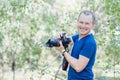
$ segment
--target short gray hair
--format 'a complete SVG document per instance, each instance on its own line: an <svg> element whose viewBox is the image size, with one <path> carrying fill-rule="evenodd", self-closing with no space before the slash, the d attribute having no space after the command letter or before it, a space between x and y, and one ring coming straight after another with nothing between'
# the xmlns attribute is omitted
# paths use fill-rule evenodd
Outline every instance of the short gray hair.
<svg viewBox="0 0 120 80"><path fill-rule="evenodd" d="M96 22L95 14L92 12L88 10L85 10L83 11L79 14L78 19L79 21L79 18L82 13L86 15L92 15L93 23L97 23Z"/></svg>

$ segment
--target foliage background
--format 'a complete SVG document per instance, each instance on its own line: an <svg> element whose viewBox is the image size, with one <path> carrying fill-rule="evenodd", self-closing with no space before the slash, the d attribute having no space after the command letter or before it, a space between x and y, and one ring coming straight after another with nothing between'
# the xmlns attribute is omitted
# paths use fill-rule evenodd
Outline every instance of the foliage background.
<svg viewBox="0 0 120 80"><path fill-rule="evenodd" d="M45 42L50 38L55 38L57 32L66 32L68 36L69 35L73 35L73 34L77 33L76 22L77 22L77 18L80 12L80 11L88 9L94 12L97 18L97 25L94 29L94 33L98 46L96 61L94 68L95 75L95 79L98 80L119 80L120 78L120 61L120 23L119 25L120 20L119 15L120 17L120 0L65 0L0 0L0 80L67 80L67 72L62 71L61 68L62 58L60 54L56 51L54 49L50 49L45 47Z"/></svg>

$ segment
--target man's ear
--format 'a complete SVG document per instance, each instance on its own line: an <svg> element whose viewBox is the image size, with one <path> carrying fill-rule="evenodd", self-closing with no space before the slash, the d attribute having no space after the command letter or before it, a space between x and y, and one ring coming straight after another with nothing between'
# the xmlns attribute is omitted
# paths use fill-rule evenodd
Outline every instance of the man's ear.
<svg viewBox="0 0 120 80"><path fill-rule="evenodd" d="M96 25L96 23L95 22L91 23L93 24L93 29Z"/></svg>

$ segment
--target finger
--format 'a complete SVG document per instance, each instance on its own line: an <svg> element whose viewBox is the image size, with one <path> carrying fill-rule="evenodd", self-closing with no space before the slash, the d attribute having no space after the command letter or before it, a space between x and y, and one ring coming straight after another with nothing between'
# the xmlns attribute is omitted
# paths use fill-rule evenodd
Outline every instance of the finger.
<svg viewBox="0 0 120 80"><path fill-rule="evenodd" d="M60 46L63 46L62 41L60 41Z"/></svg>
<svg viewBox="0 0 120 80"><path fill-rule="evenodd" d="M59 51L59 47L55 47L55 49Z"/></svg>

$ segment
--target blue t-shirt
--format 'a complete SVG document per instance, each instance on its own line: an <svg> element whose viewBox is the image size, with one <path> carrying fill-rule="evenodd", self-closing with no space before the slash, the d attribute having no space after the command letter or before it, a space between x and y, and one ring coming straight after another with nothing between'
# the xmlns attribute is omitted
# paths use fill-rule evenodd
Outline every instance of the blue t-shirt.
<svg viewBox="0 0 120 80"><path fill-rule="evenodd" d="M91 34L88 35L84 37L79 40L79 34L77 34L73 36L72 37L74 44L71 54L71 56L77 59L79 58L79 55L85 56L85 57L89 58L89 61L86 67L80 72L76 72L71 66L69 67L68 76L68 80L93 80L94 76L92 69L93 66L95 61L96 51L96 43L94 39L94 36Z"/></svg>

